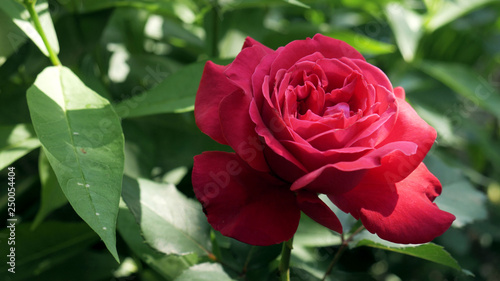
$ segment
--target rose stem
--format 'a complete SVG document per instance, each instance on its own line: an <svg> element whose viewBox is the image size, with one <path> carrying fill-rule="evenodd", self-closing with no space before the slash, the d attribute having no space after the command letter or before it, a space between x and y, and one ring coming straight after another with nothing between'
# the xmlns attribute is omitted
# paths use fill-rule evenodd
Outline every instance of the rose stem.
<svg viewBox="0 0 500 281"><path fill-rule="evenodd" d="M58 58L51 46L48 40L41 24L37 13L35 9L36 0L24 0L23 3L30 15L33 22L35 28L39 34L42 39L42 40L48 51L50 60L54 66L58 66L62 65Z"/></svg>
<svg viewBox="0 0 500 281"><path fill-rule="evenodd" d="M248 266L250 262L252 256L255 248L255 246L252 246L250 249L250 250L245 261L245 263L242 270L242 273L245 274L248 268Z"/></svg>
<svg viewBox="0 0 500 281"><path fill-rule="evenodd" d="M336 253L332 261L329 265L327 270L321 280L322 281L326 280L326 279L331 272L335 265L338 261L345 250L346 250L349 243L353 238L354 236L363 230L364 230L364 226L361 226L349 236L348 239L344 240L343 234L342 237L342 243L340 247Z"/></svg>
<svg viewBox="0 0 500 281"><path fill-rule="evenodd" d="M281 259L279 265L279 270L280 280L283 281L290 281L290 271L289 267L290 263L291 251L293 248L293 236L290 240L283 242L283 245L281 255Z"/></svg>
<svg viewBox="0 0 500 281"><path fill-rule="evenodd" d="M211 13L211 19L210 17L212 27L211 46L210 55L215 58L219 56L218 44L219 30L219 25L220 17L219 13L221 12L219 7L218 0L213 0L213 5Z"/></svg>

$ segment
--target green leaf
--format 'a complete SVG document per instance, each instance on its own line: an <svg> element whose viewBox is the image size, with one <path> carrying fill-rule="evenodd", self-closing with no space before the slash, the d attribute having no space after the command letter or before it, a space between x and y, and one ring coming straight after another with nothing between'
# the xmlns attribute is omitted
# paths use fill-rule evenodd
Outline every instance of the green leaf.
<svg viewBox="0 0 500 281"><path fill-rule="evenodd" d="M28 104L33 124L51 166L66 197L77 213L102 239L111 253L118 260L116 249L116 220L118 212L124 163L124 141L119 119L107 100L103 98L88 88L68 69L64 67L47 67L37 78L33 86L28 89L27 96Z"/></svg>
<svg viewBox="0 0 500 281"><path fill-rule="evenodd" d="M122 118L136 117L164 113L179 113L193 110L195 98L201 76L204 68L205 62L198 62L187 66L169 76L154 88L141 94L134 96L115 105L115 109Z"/></svg>
<svg viewBox="0 0 500 281"><path fill-rule="evenodd" d="M141 234L141 228L136 222L134 215L132 214L123 201L121 201L117 227L120 234L134 253L139 257L149 266L168 280L171 280L177 277L185 270L197 262L197 257L195 254L183 256L171 255L166 255L155 250L146 244Z"/></svg>
<svg viewBox="0 0 500 281"><path fill-rule="evenodd" d="M46 222L34 231L30 231L30 224L19 224L15 226L15 246L9 245L6 240L2 239L0 246L1 253L6 255L10 253L10 247L15 247L15 268L16 266L15 280L40 280L36 276L52 268L83 251L91 245L99 241L98 236L84 223ZM0 280L9 280L11 273L7 271L8 265L4 262L0 264ZM8 237L11 229L5 228L0 233L0 237Z"/></svg>
<svg viewBox="0 0 500 281"><path fill-rule="evenodd" d="M355 237L355 239L350 243L350 247L355 247L366 246L390 251L412 256L430 261L450 267L455 269L461 271L462 269L455 259L441 246L431 243L415 245L398 244L386 241L380 238L376 235L372 234L367 231L363 231Z"/></svg>
<svg viewBox="0 0 500 281"><path fill-rule="evenodd" d="M205 256L210 253L208 249L210 245L209 234L209 227L206 218L201 209L200 204L193 200L187 198L177 190L175 186L171 184L160 184L144 179L133 179L128 177L124 177L123 182L123 198L130 210L134 215L141 228L146 241L149 244L154 248L166 254L171 254L184 255L194 253Z"/></svg>
<svg viewBox="0 0 500 281"><path fill-rule="evenodd" d="M411 62L414 58L418 47L419 42L423 34L422 23L422 17L413 11L408 9L397 3L391 3L386 6L385 10L388 20L390 26L393 31L399 49L405 61Z"/></svg>
<svg viewBox="0 0 500 281"><path fill-rule="evenodd" d="M219 5L220 5L223 11L228 10L238 9L255 8L259 8L273 6L280 6L291 5L303 8L309 9L311 7L303 2L305 1L294 0L231 0L227 1L220 1Z"/></svg>
<svg viewBox="0 0 500 281"><path fill-rule="evenodd" d="M438 177L443 187L442 194L436 198L435 203L443 210L451 213L455 215L457 219L453 222L453 226L457 227L461 227L474 221L488 218L487 217L486 203L487 199L485 194L474 188L470 182L465 177L460 169L450 167L435 156L430 155L426 157L425 162L431 172Z"/></svg>
<svg viewBox="0 0 500 281"><path fill-rule="evenodd" d="M431 32L477 9L487 4L498 2L497 0L455 0L451 1L425 1L428 7L430 7L430 13L426 16L425 27L429 32Z"/></svg>
<svg viewBox="0 0 500 281"><path fill-rule="evenodd" d="M418 114L421 117L427 122L434 128L435 128L438 134L438 141L441 146L446 146L457 147L463 143L463 139L459 136L458 136L454 130L451 118L434 109L432 109L428 106L424 105L421 103L412 103L412 106Z"/></svg>
<svg viewBox="0 0 500 281"><path fill-rule="evenodd" d="M19 124L15 126L10 126L0 127L0 170L2 170L17 160L40 146L40 142L36 136L32 126L27 124Z"/></svg>
<svg viewBox="0 0 500 281"><path fill-rule="evenodd" d="M15 25L9 16L0 8L0 37L3 40L0 40L0 67L4 63L9 56L14 52L17 51L18 47L24 43L27 39L23 32Z"/></svg>
<svg viewBox="0 0 500 281"><path fill-rule="evenodd" d="M294 237L294 244L298 245L314 247L323 247L327 246L338 245L342 243L340 236L329 229L319 224L304 214L302 214L300 220L299 226L296 233Z"/></svg>
<svg viewBox="0 0 500 281"><path fill-rule="evenodd" d="M348 31L331 31L333 32L324 33L324 35L329 36L333 38L341 40L347 43L363 54L372 55L378 55L392 53L396 50L395 45L375 40L369 37L356 32Z"/></svg>
<svg viewBox="0 0 500 281"><path fill-rule="evenodd" d="M75 281L104 280L124 280L114 277L113 273L116 269L119 266L112 256L105 252L97 252L92 250L88 250L79 253L76 255L66 258L54 268L54 266L38 275L37 275L35 279L31 276L25 279L26 281L30 281L34 280L39 281L64 281L68 280ZM20 281L17 278L16 281Z"/></svg>
<svg viewBox="0 0 500 281"><path fill-rule="evenodd" d="M177 278L173 281L211 281L215 280L220 281L229 281L233 280L224 271L220 264L203 263L193 266L185 271Z"/></svg>
<svg viewBox="0 0 500 281"><path fill-rule="evenodd" d="M31 227L32 230L36 228L51 212L63 206L68 203L68 201L65 196L58 182L57 183L57 178L43 150L41 150L39 158L39 173L41 185L41 192L40 207Z"/></svg>
<svg viewBox="0 0 500 281"><path fill-rule="evenodd" d="M23 32L31 39L46 56L49 56L48 51L41 37L31 22L29 13L22 4L16 1L10 0L6 1L2 1L2 5L0 7ZM51 17L49 11L49 6L46 0L41 0L36 2L35 10L37 11L41 25L53 50L57 53L59 53L59 44Z"/></svg>
<svg viewBox="0 0 500 281"><path fill-rule="evenodd" d="M438 80L462 96L486 110L493 115L500 119L500 93L485 79L464 65L449 63L442 63L426 61L420 64L419 67L430 76Z"/></svg>
<svg viewBox="0 0 500 281"><path fill-rule="evenodd" d="M170 16L177 17L186 23L193 23L196 18L196 14L199 12L196 4L189 0L165 1L137 0L75 0L68 2L64 2L65 5L69 10L84 13L92 12L104 9L119 7L131 7L135 9L143 9L151 12Z"/></svg>

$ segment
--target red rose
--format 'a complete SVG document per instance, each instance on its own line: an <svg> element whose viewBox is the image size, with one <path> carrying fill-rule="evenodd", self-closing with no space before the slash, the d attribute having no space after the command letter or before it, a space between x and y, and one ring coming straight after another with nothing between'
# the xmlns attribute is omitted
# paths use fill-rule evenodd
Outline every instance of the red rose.
<svg viewBox="0 0 500 281"><path fill-rule="evenodd" d="M422 161L436 139L436 131L422 120L405 100L403 88L394 89L385 74L379 69L365 61L361 54L344 42L317 34L313 39L295 41L274 51L247 37L242 50L231 64L223 66L207 61L195 101L195 115L197 124L202 131L218 142L231 146L236 153L206 152L195 157L192 180L196 197L202 203L210 225L223 234L253 245L270 245L288 240L293 236L297 228L301 211L319 223L337 232L342 233L342 227L337 217L318 197L318 193L326 194L332 202L342 210L361 220L366 229L384 239L398 243L421 243L428 242L448 229L455 217L441 210L432 202L441 192L440 181L430 173Z"/></svg>

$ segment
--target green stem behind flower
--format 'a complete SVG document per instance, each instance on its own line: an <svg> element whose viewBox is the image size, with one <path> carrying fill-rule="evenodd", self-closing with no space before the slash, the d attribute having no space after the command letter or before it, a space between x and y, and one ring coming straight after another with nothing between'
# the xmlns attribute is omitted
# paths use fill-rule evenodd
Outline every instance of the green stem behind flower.
<svg viewBox="0 0 500 281"><path fill-rule="evenodd" d="M219 37L220 19L220 8L218 2L218 0L213 0L211 15L211 19L210 17L211 22L212 34L211 38L210 55L215 58L219 56L218 41Z"/></svg>
<svg viewBox="0 0 500 281"><path fill-rule="evenodd" d="M35 28L41 37L48 51L50 60L54 66L58 66L62 64L54 51L50 45L39 19L38 15L35 9L36 0L24 0L23 3L30 15L33 22Z"/></svg>
<svg viewBox="0 0 500 281"><path fill-rule="evenodd" d="M293 238L285 242L283 242L283 244L279 266L279 270L280 278L281 281L290 281L290 269L289 267L290 263L291 251L293 248Z"/></svg>
<svg viewBox="0 0 500 281"><path fill-rule="evenodd" d="M349 243L353 238L354 236L363 230L364 230L364 226L361 226L349 236L348 239L344 240L342 234L342 243L340 247L336 253L332 261L329 265L322 279L320 280L322 281L326 280L326 279L338 261L345 250L346 250Z"/></svg>

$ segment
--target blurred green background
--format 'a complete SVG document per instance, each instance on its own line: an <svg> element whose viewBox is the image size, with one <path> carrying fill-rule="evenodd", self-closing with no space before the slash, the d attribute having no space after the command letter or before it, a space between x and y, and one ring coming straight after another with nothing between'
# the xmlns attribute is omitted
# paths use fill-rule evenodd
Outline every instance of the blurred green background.
<svg viewBox="0 0 500 281"><path fill-rule="evenodd" d="M500 275L500 1L474 0L340 1L256 0L49 0L48 5L39 12L42 17L50 14L59 43L59 58L89 87L115 104L125 135L125 175L174 183L183 194L193 198L190 176L193 156L207 150L228 150L202 134L196 127L192 113L193 95L198 85L200 67L207 58L228 64L240 50L245 37L250 36L273 49L319 33L346 41L361 52L369 62L379 67L388 75L394 86L404 86L408 100L422 117L438 130L438 139L426 162L443 183L444 191L436 203L460 217L453 227L435 242L446 249L462 267L476 275L471 277L447 267L406 255L374 248L361 247L346 251L330 280L478 280L499 281ZM25 256L18 264L18 280L179 280L179 271L199 261L169 258L153 251L148 257L154 260L162 259L163 272L132 247L122 230L118 236L118 250L123 264L117 264L94 233L84 225L66 201L53 196L54 208L40 215L40 191L50 170L42 171L48 164L38 163L40 151L32 128L17 125L31 123L25 93L37 76L50 62L11 19L9 0L0 2L0 155L20 151L12 163L1 162L0 182L7 182L7 165L16 166L18 238L31 242L18 245L18 257ZM331 257L338 244L318 235L320 242L299 242L292 264L292 280L319 280L314 273L326 267L328 260L319 262L317 257ZM245 278L230 274L234 280L266 280L258 274L280 251L270 247L259 251L263 258ZM249 247L227 239L211 237L237 261ZM0 221L7 221L7 192L3 187L0 191ZM164 100L144 100L140 94L146 91L164 93ZM168 110L165 99L171 96L177 97L175 110ZM34 233L29 230L38 213L38 227ZM8 233L4 230L0 234L3 247ZM179 70L175 81L163 82ZM194 64L192 73L183 66Z"/></svg>

